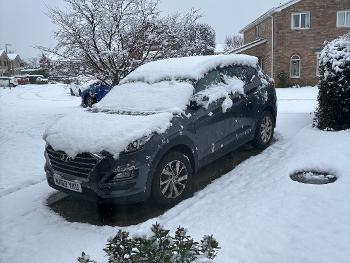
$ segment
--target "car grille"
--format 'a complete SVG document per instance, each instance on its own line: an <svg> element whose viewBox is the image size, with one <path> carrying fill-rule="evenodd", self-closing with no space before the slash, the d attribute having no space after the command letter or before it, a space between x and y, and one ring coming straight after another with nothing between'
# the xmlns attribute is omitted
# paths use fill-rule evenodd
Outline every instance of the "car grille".
<svg viewBox="0 0 350 263"><path fill-rule="evenodd" d="M82 178L87 178L94 167L97 163L99 161L90 154L86 153L78 154L74 159L68 158L63 158L68 156L62 151L55 151L51 146L47 146L46 150L53 170L60 173L71 175Z"/></svg>

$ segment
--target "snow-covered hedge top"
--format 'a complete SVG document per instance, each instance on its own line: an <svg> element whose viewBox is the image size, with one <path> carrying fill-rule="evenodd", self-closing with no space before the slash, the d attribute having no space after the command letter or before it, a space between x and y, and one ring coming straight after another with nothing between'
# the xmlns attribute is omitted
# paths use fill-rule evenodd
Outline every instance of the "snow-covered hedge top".
<svg viewBox="0 0 350 263"><path fill-rule="evenodd" d="M121 83L140 81L149 83L153 83L165 80L189 79L198 80L201 78L209 71L218 67L222 67L232 65L244 65L256 67L258 60L256 57L245 55L214 55L212 56L197 56L167 59L151 62L141 66L124 78Z"/></svg>
<svg viewBox="0 0 350 263"><path fill-rule="evenodd" d="M337 72L342 72L346 64L350 62L350 32L342 37L338 38L327 44L321 53L320 58L320 64L323 65L327 65L329 62L331 65L331 69L328 69ZM327 77L330 73L326 67L325 70L325 77Z"/></svg>
<svg viewBox="0 0 350 263"><path fill-rule="evenodd" d="M187 106L193 93L193 88L192 84L186 82L172 81L162 81L154 84L150 84L143 82L138 82L128 83L117 86L110 91L99 103L95 104L95 108L99 110L104 110L120 112L145 113L165 112L176 113L181 113Z"/></svg>

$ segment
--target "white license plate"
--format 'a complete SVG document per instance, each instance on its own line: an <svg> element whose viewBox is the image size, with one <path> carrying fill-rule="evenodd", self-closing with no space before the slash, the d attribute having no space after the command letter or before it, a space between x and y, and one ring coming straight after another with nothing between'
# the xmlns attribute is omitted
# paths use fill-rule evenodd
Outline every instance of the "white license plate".
<svg viewBox="0 0 350 263"><path fill-rule="evenodd" d="M77 182L73 182L68 180L63 179L62 177L56 174L54 176L54 183L58 186L77 192L82 192L81 184Z"/></svg>

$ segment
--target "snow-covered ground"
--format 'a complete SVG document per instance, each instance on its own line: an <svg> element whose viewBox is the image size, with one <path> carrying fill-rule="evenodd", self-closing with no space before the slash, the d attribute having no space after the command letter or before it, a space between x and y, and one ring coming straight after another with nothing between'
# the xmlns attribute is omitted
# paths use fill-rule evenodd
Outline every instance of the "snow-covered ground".
<svg viewBox="0 0 350 263"><path fill-rule="evenodd" d="M321 132L311 127L312 113L316 104L317 88L307 88L278 90L279 110L276 135L278 141L259 155L250 158L191 198L169 210L159 217L125 229L133 233L146 230L156 221L173 230L179 225L185 226L191 235L198 239L205 234L213 234L220 243L221 249L216 261L224 263L241 262L291 263L293 262L346 263L350 257L350 131L336 132ZM44 86L28 86L11 89L0 89L0 129L1 133L0 184L1 189L0 206L0 262L74 262L81 251L85 251L100 263L106 261L102 249L108 237L116 233L117 229L109 226L101 227L78 223L69 223L49 209L45 204L48 196L55 192L47 186L43 169L44 158L43 153L44 143L41 138L44 128L64 114L79 106L79 98L69 96L68 90L59 85L48 85ZM339 177L335 183L327 185L306 185L292 181L288 176L299 169L321 169L335 174Z"/></svg>

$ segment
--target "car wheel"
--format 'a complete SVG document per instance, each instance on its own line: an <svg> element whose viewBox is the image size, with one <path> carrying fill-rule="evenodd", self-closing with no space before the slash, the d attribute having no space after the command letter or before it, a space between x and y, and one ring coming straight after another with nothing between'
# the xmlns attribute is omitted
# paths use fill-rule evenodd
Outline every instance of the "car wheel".
<svg viewBox="0 0 350 263"><path fill-rule="evenodd" d="M256 148L263 149L267 148L270 145L273 138L274 132L274 119L272 114L268 111L264 111L261 116L257 124L256 132L255 133L255 137L253 141L253 144Z"/></svg>
<svg viewBox="0 0 350 263"><path fill-rule="evenodd" d="M91 107L96 103L96 99L92 96L88 95L85 99L85 106L87 107Z"/></svg>
<svg viewBox="0 0 350 263"><path fill-rule="evenodd" d="M12 82L11 84L10 82L9 87L15 87L15 86Z"/></svg>
<svg viewBox="0 0 350 263"><path fill-rule="evenodd" d="M192 175L193 171L191 164L187 156L179 152L171 152L164 157L157 167L156 172L154 176L151 190L153 199L161 206L169 206L174 205L178 203L186 197L187 197L191 190Z"/></svg>

